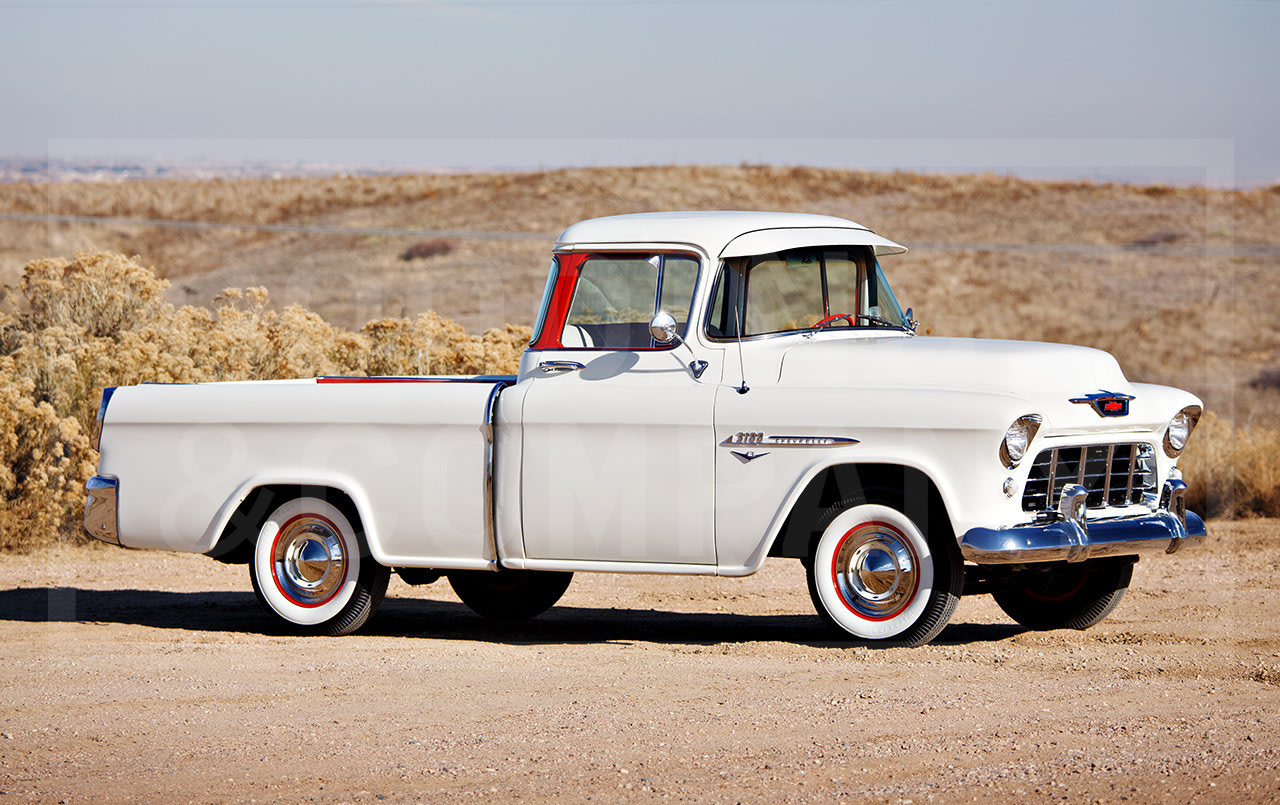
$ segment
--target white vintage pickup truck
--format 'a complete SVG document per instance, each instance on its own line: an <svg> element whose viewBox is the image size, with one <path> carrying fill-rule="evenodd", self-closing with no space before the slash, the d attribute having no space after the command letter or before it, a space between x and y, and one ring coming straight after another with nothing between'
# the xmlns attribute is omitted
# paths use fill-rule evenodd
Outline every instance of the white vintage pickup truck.
<svg viewBox="0 0 1280 805"><path fill-rule="evenodd" d="M1186 487L1175 464L1202 411L1199 399L1179 389L1128 382L1110 354L1077 346L918 336L911 311L900 309L878 260L907 249L851 221L819 215L739 212L675 212L597 218L571 226L559 237L531 343L515 376L355 377L109 388L103 394L94 437L102 458L89 486L84 525L95 538L129 547L197 552L248 565L254 590L268 610L299 631L339 635L360 628L381 603L392 570L411 584L447 577L463 602L483 616L526 619L555 604L577 571L747 576L772 556L800 559L817 612L833 629L860 640L920 645L940 634L962 594L990 593L1009 616L1029 629L1088 628L1118 604L1140 553L1172 553L1205 538L1204 522L1184 507Z"/></svg>

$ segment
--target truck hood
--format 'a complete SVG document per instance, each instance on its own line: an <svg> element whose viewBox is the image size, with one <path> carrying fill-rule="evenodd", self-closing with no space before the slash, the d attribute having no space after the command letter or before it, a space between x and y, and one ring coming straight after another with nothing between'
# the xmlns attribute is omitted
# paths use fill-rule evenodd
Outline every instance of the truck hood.
<svg viewBox="0 0 1280 805"><path fill-rule="evenodd" d="M1178 408L1168 393L1177 390L1132 384L1125 378L1115 358L1102 350L1069 345L999 340L903 336L815 341L797 344L785 351L780 368L780 383L795 387L915 388L994 393L1022 399L1027 403L1026 412L1044 415L1046 426L1062 432L1090 432L1108 430L1152 430L1163 427ZM1089 405L1070 401L1103 391L1134 396L1127 417L1102 417Z"/></svg>

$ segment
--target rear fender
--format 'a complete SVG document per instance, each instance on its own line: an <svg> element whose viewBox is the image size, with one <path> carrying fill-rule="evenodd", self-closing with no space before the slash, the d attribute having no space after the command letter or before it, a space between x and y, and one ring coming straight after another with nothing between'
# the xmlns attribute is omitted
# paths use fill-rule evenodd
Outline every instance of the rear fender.
<svg viewBox="0 0 1280 805"><path fill-rule="evenodd" d="M312 494L319 489L332 490L348 500L354 511L371 554L379 563L386 564L372 507L365 492L353 479L336 475L282 476L266 474L251 477L240 484L220 508L195 551L215 556L234 556L240 542L245 536L239 524L232 521L247 499L258 490L268 487L297 489L297 496ZM271 502L262 513L263 517L285 500L281 498ZM339 501L330 499L336 505L340 505Z"/></svg>

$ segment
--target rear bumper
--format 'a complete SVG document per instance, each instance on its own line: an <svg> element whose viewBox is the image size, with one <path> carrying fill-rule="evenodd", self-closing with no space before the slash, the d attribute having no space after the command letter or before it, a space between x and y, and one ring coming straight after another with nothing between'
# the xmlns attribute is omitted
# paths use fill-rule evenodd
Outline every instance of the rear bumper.
<svg viewBox="0 0 1280 805"><path fill-rule="evenodd" d="M93 476L86 484L87 499L83 521L86 531L94 538L112 544L119 545L117 497L118 479L101 476Z"/></svg>
<svg viewBox="0 0 1280 805"><path fill-rule="evenodd" d="M1207 534L1202 518L1191 512L1185 512L1185 523L1169 511L1159 511L1152 514L1135 517L1088 521L1083 526L1074 519L1066 518L1040 523L1003 529L974 528L964 534L961 540L961 551L965 559L981 565L1017 564L1056 561L1076 562L1094 558L1152 553L1172 553L1182 548L1200 544Z"/></svg>

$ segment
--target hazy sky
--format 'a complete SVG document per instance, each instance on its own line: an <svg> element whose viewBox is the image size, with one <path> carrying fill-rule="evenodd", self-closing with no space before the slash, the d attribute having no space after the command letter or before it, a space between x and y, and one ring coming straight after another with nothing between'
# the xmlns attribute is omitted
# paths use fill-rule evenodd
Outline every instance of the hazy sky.
<svg viewBox="0 0 1280 805"><path fill-rule="evenodd" d="M1280 182L1280 2L1248 0L1133 2L748 2L729 0L520 0L460 2L68 2L0 2L0 155L299 160L432 167L526 168L609 164L766 162L854 167L1008 172L1028 176L1157 179L1224 185Z"/></svg>

